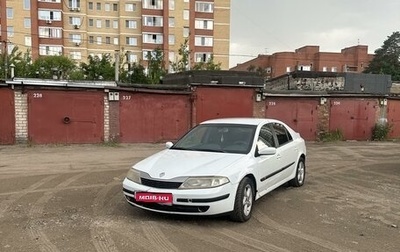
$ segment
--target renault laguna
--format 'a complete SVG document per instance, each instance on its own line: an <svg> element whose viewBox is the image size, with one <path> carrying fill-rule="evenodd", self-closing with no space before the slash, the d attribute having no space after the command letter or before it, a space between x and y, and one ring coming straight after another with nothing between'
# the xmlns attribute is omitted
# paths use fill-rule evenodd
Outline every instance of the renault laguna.
<svg viewBox="0 0 400 252"><path fill-rule="evenodd" d="M304 139L290 127L279 120L262 118L225 118L205 121L193 128L175 143L167 142L165 149L133 165L123 182L123 192L127 201L132 205L143 209L163 213L189 215L211 215L228 214L233 221L244 222L251 218L254 201L278 187L287 183L297 188L304 184L306 171L306 147Z"/></svg>

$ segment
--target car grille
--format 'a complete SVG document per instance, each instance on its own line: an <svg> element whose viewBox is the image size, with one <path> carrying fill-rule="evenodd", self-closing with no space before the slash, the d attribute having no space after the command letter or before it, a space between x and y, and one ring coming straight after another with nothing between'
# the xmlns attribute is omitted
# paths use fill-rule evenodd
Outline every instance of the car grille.
<svg viewBox="0 0 400 252"><path fill-rule="evenodd" d="M178 189L182 183L183 182L171 182L155 180L145 178L141 178L141 184L150 187L156 188L171 189Z"/></svg>

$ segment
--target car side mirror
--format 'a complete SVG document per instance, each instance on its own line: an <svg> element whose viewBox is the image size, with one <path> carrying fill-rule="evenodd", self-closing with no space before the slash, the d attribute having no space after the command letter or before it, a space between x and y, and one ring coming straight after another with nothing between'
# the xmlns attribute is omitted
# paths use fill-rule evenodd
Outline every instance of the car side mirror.
<svg viewBox="0 0 400 252"><path fill-rule="evenodd" d="M265 147L261 149L258 152L259 155L275 155L276 153L276 148L274 147Z"/></svg>
<svg viewBox="0 0 400 252"><path fill-rule="evenodd" d="M173 143L171 142L166 142L165 146L168 150L169 149L173 146Z"/></svg>

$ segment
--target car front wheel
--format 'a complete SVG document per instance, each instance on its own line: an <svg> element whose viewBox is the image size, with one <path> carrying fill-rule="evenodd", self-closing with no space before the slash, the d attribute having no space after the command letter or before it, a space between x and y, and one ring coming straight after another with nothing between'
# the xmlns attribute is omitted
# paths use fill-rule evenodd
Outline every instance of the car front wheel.
<svg viewBox="0 0 400 252"><path fill-rule="evenodd" d="M295 178L290 181L291 182L290 184L295 187L299 187L303 185L305 180L306 169L305 162L304 158L303 157L299 159L296 171L296 175Z"/></svg>
<svg viewBox="0 0 400 252"><path fill-rule="evenodd" d="M244 222L250 219L252 211L254 200L254 187L253 183L250 178L246 177L239 183L239 185L237 191L234 205L234 209L230 216L232 220L240 222Z"/></svg>

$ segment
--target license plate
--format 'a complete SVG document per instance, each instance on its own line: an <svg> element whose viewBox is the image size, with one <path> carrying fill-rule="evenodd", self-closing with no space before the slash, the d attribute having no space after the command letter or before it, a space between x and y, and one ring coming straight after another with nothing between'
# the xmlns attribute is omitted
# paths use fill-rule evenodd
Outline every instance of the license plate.
<svg viewBox="0 0 400 252"><path fill-rule="evenodd" d="M140 202L157 203L172 204L173 200L173 197L171 193L153 193L141 192L137 192L136 191L135 196L136 201Z"/></svg>

